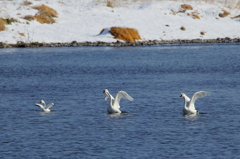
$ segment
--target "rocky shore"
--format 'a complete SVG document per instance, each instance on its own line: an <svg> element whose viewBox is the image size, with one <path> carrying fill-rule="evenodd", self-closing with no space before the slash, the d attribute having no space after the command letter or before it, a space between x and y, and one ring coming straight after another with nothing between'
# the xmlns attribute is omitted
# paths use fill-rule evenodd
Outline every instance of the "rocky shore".
<svg viewBox="0 0 240 159"><path fill-rule="evenodd" d="M73 41L70 43L39 43L37 42L27 43L20 41L15 44L9 44L1 42L0 43L0 48L16 48L35 47L72 47L91 46L100 46L105 47L107 46L112 47L116 47L135 46L143 46L154 45L173 44L181 44L200 43L238 43L240 42L240 38L233 38L225 37L227 38L208 39L202 39L182 40L179 39L175 40L150 40L146 41L130 42L117 41L115 42L104 42L100 41L96 42L81 42Z"/></svg>

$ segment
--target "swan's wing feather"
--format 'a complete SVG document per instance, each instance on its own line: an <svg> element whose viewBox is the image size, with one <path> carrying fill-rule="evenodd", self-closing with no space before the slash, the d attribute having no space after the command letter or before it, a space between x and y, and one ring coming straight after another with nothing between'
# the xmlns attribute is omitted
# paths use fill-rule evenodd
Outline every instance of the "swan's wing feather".
<svg viewBox="0 0 240 159"><path fill-rule="evenodd" d="M190 107L193 106L194 106L195 101L199 98L201 98L205 96L209 96L210 94L210 92L204 91L198 91L200 92L196 92L192 97L190 101L190 105L189 103Z"/></svg>
<svg viewBox="0 0 240 159"><path fill-rule="evenodd" d="M117 103L118 102L119 103L121 99L122 98L129 99L127 100L133 101L134 99L124 91L119 91L115 99Z"/></svg>
<svg viewBox="0 0 240 159"><path fill-rule="evenodd" d="M55 103L50 103L52 104L48 104L46 109L47 109L51 108L54 104Z"/></svg>
<svg viewBox="0 0 240 159"><path fill-rule="evenodd" d="M36 103L35 105L40 107L40 108L44 109L43 105L39 104Z"/></svg>

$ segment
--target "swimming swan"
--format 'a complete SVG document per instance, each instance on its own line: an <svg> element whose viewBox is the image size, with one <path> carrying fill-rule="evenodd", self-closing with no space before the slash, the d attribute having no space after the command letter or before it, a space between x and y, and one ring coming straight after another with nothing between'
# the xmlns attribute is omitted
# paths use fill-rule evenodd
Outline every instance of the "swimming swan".
<svg viewBox="0 0 240 159"><path fill-rule="evenodd" d="M43 103L43 105L41 104L37 104L37 103L34 105L38 106L44 110L44 112L50 112L50 111L49 107L50 108L55 104L53 103L46 105L46 104L43 99L42 101L41 99L40 103Z"/></svg>
<svg viewBox="0 0 240 159"><path fill-rule="evenodd" d="M208 92L204 91L201 91L197 92L193 95L191 99L190 98L186 96L187 95L183 93L179 96L184 98L184 105L183 110L182 110L184 114L198 114L198 112L195 108L195 104L194 106L195 101L199 98L201 98L205 96L209 96L211 94Z"/></svg>
<svg viewBox="0 0 240 159"><path fill-rule="evenodd" d="M106 99L110 98L110 102L108 107L107 108L107 112L110 113L121 113L120 108L120 102L121 98L129 99L127 100L133 101L134 99L124 91L119 91L115 98L111 95L107 89L106 89L102 92L106 94L105 100L108 100Z"/></svg>

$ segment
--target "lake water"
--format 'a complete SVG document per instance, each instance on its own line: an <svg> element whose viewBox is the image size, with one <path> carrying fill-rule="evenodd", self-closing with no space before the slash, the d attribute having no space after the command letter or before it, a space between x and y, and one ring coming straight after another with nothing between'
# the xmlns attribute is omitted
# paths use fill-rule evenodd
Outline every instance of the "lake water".
<svg viewBox="0 0 240 159"><path fill-rule="evenodd" d="M0 106L1 110L0 121L0 158L14 159L79 158L125 158L129 159L144 158L212 158L240 158L240 44L194 44L192 45L169 45L138 47L87 47L65 48L24 48L0 49ZM121 109L130 113L118 114L107 114L106 109L110 101L105 101L104 89L108 89L114 97L118 91L123 90L133 97L135 101L121 100ZM179 97L182 92L190 97L199 90L209 91L212 95L197 100L195 104L198 111L208 113L195 116L182 116L183 99ZM39 107L34 105L43 99L48 103L55 103L50 113L43 113Z"/></svg>

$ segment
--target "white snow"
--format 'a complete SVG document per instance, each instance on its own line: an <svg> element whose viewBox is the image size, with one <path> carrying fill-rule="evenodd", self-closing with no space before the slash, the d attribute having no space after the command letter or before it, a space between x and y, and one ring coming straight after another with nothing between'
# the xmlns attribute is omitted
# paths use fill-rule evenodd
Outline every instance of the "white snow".
<svg viewBox="0 0 240 159"><path fill-rule="evenodd" d="M204 2L192 1L188 1L184 3L179 1L144 1L130 2L127 4L111 8L106 6L106 3L91 0L40 0L30 1L34 4L27 6L23 5L24 0L2 0L0 3L0 18L14 18L20 21L6 26L8 28L4 31L0 31L0 42L11 43L16 43L17 41L32 42L70 42L75 41L82 42L89 41L93 42L98 41L112 42L117 41L106 30L103 34L98 35L103 28L110 28L115 26L122 27L128 27L137 29L143 40L154 40L187 39L195 39L199 38L204 39L212 39L229 37L232 38L240 38L240 18L236 19L229 18L240 14L240 9L227 7L222 3L218 3L212 4ZM55 24L41 24L35 20L31 21L27 25L27 20L22 19L23 16L28 15L35 15L38 11L32 8L32 6L44 4L54 9L58 12L58 17ZM178 13L174 15L173 12L178 12L180 8L181 4L190 4L193 8L193 10L188 10L184 13ZM224 18L219 17L219 13L222 13L222 9L229 11L230 15ZM196 12L200 17L202 19L194 19L186 14ZM182 26L186 28L186 31L179 30ZM201 31L206 32L205 36L200 34ZM24 33L25 36L22 36L18 33Z"/></svg>

